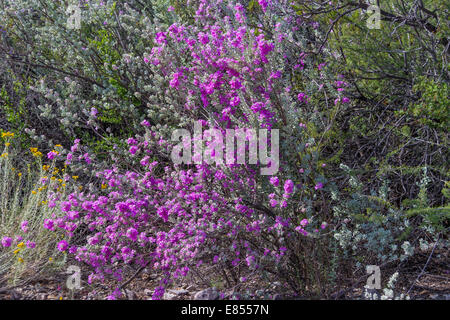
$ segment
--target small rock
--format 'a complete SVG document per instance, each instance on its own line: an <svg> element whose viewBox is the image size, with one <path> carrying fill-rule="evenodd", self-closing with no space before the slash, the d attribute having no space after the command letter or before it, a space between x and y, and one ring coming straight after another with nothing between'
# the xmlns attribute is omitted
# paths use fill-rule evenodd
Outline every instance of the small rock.
<svg viewBox="0 0 450 320"><path fill-rule="evenodd" d="M144 292L144 294L148 296L152 296L153 295L153 291L148 289L145 289Z"/></svg>
<svg viewBox="0 0 450 320"><path fill-rule="evenodd" d="M277 288L281 286L281 283L277 281L277 282L272 283L272 288Z"/></svg>
<svg viewBox="0 0 450 320"><path fill-rule="evenodd" d="M216 300L219 298L219 294L218 293L215 289L211 288L207 288L207 289L197 292L194 296L194 300Z"/></svg>
<svg viewBox="0 0 450 320"><path fill-rule="evenodd" d="M189 291L184 289L169 289L168 292L176 295L184 295L189 293Z"/></svg>
<svg viewBox="0 0 450 320"><path fill-rule="evenodd" d="M164 295L163 299L166 300L175 300L173 299L177 296L174 294L170 294L172 293L165 292Z"/></svg>
<svg viewBox="0 0 450 320"><path fill-rule="evenodd" d="M126 295L129 300L135 300L136 296L134 292L128 289L125 289Z"/></svg>

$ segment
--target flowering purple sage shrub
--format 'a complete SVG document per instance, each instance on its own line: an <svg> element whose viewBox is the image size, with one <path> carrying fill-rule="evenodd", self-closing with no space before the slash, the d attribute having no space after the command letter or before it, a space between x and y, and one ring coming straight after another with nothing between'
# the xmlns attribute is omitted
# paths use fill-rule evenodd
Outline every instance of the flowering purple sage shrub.
<svg viewBox="0 0 450 320"><path fill-rule="evenodd" d="M197 8L194 24L174 23L167 27L157 26L154 35L155 46L141 58L154 75L151 80L160 83L161 92L152 96L156 103L164 95L164 103L149 108L149 117L168 116L166 123L154 126L144 120L147 134L128 139L128 166L134 169L125 170L117 165L97 172L98 191L74 193L62 202L58 226L72 236L75 229L85 224L91 232L83 246L60 246L94 269L88 281L101 280L110 275L121 283L125 265L132 263L142 266L149 266L165 275L154 296L159 299L172 280L186 275L190 269L206 264L216 265L230 273L232 279L238 282L245 273L260 277L271 275L289 285L294 293L303 291L311 277L324 276L310 261L309 251L322 251L322 263L326 261L326 246L319 245L328 241L318 236L327 228L327 216L317 209L324 200L316 198L324 192L326 182L314 143L307 131L313 86L298 93L292 87L291 60L299 61L293 67L300 72L316 72L316 66L308 66L308 59L300 50L302 42L293 40L295 32L300 33L300 28L290 28L292 19L279 19L270 10L290 10L285 2L270 3L262 14L263 24L255 29L247 24L246 9L240 4L203 1L197 3L189 2ZM277 177L260 176L256 165L220 166L203 164L183 167L175 166L169 158L172 145L169 141L171 130L180 127L190 128L196 119L221 130L229 128L272 128L281 130L280 171ZM273 35L266 34L263 30L273 30ZM84 158L74 154L75 160Z"/></svg>

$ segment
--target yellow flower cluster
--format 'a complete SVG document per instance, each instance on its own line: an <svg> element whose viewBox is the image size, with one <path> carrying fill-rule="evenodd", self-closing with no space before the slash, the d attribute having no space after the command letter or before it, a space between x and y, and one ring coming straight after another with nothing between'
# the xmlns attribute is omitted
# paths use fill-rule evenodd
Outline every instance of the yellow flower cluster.
<svg viewBox="0 0 450 320"><path fill-rule="evenodd" d="M15 255L21 251L25 246L24 242L19 242L21 243L17 244L18 249L14 250L13 253Z"/></svg>
<svg viewBox="0 0 450 320"><path fill-rule="evenodd" d="M58 168L56 167L52 168L48 165L43 165L43 171L48 171L52 174L49 179L49 176L45 176L41 179L49 180L53 182L57 182L57 185L55 185L56 189L56 191L61 192L63 192L66 186L65 180L61 178L61 174L65 172L66 168L66 166L63 167L65 168ZM38 191L42 191L45 187L45 186L38 189ZM76 176L72 176L77 178L79 178ZM52 169L52 171L49 170Z"/></svg>
<svg viewBox="0 0 450 320"><path fill-rule="evenodd" d="M38 152L38 148L34 147L30 147L30 150L34 157L42 157L42 154L39 150Z"/></svg>
<svg viewBox="0 0 450 320"><path fill-rule="evenodd" d="M10 132L2 132L1 135L2 138L6 138L9 137L13 138L14 137L14 133Z"/></svg>

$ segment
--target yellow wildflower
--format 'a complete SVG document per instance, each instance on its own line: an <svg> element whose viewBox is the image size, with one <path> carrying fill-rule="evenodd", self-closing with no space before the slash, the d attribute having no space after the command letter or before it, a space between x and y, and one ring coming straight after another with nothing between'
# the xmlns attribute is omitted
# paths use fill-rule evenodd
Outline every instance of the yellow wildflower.
<svg viewBox="0 0 450 320"><path fill-rule="evenodd" d="M19 242L21 243L17 244L17 247L21 248L25 246L24 242Z"/></svg>
<svg viewBox="0 0 450 320"><path fill-rule="evenodd" d="M7 137L14 137L14 133L10 132L2 132L2 138Z"/></svg>
<svg viewBox="0 0 450 320"><path fill-rule="evenodd" d="M23 263L24 262L23 258L19 257L18 260L19 263Z"/></svg>

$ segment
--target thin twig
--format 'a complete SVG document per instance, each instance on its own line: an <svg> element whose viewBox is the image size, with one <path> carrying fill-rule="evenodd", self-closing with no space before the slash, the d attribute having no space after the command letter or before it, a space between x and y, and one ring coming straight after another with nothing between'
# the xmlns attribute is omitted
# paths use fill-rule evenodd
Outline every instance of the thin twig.
<svg viewBox="0 0 450 320"><path fill-rule="evenodd" d="M124 289L126 285L127 285L135 278L150 264L151 260L149 260L145 265L141 267L126 281L119 286L120 289Z"/></svg>
<svg viewBox="0 0 450 320"><path fill-rule="evenodd" d="M428 258L427 261L421 271L421 272L413 282L413 283L407 293L408 296L410 292L412 290L415 285L415 284L424 273L426 268L428 265L430 261L436 247L440 239L440 234L438 234L438 237Z"/></svg>

